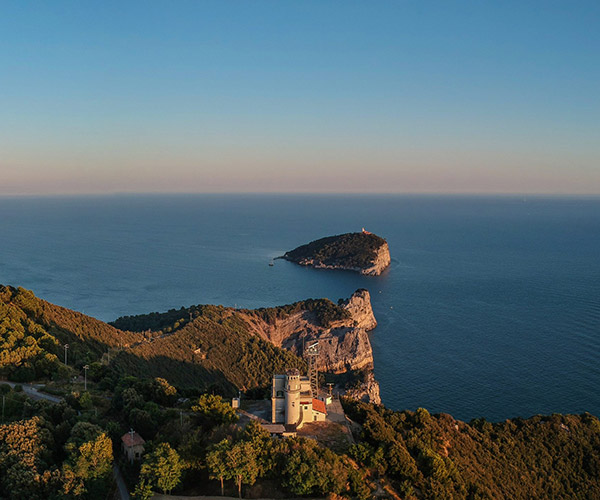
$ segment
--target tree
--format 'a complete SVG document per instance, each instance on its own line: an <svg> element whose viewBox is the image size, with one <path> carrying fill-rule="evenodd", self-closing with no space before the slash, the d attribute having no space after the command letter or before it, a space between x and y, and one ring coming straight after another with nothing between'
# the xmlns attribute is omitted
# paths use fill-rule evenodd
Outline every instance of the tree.
<svg viewBox="0 0 600 500"><path fill-rule="evenodd" d="M231 405L223 401L221 396L210 394L203 394L198 400L196 404L192 406L192 410L200 417L203 423L211 427L221 424L229 424L237 421L238 417Z"/></svg>
<svg viewBox="0 0 600 500"><path fill-rule="evenodd" d="M227 454L231 447L230 442L225 439L210 448L206 456L206 461L209 472L210 479L219 479L221 486L221 496L224 496L224 480L228 473L228 458Z"/></svg>
<svg viewBox="0 0 600 500"><path fill-rule="evenodd" d="M48 427L48 422L42 418L37 416L27 420L23 420L0 426L0 497L5 498L26 499L37 498L40 494L40 472L44 470L52 457L51 451L53 444L53 439Z"/></svg>
<svg viewBox="0 0 600 500"><path fill-rule="evenodd" d="M112 442L106 434L102 433L94 440L86 442L79 447L79 455L76 464L76 471L78 475L84 479L95 479L100 478L109 474L111 470L113 458L112 449Z"/></svg>
<svg viewBox="0 0 600 500"><path fill-rule="evenodd" d="M184 465L176 451L167 443L162 443L157 446L155 450L147 456L141 468L140 478L146 480L149 485L155 485L162 490L163 493L168 494L179 484L181 475Z"/></svg>
<svg viewBox="0 0 600 500"><path fill-rule="evenodd" d="M256 460L256 451L250 442L241 441L232 446L226 453L228 468L228 479L234 479L237 485L239 498L241 498L241 491L242 483L250 485L254 484L258 474L258 470Z"/></svg>
<svg viewBox="0 0 600 500"><path fill-rule="evenodd" d="M246 426L241 436L241 439L251 443L256 453L255 458L258 477L263 477L276 467L276 453L273 453L274 449L274 442L269 433L257 421L250 421Z"/></svg>
<svg viewBox="0 0 600 500"><path fill-rule="evenodd" d="M74 443L81 437L76 435L71 443L65 447L70 451L70 460L64 464L62 472L63 482L63 492L68 495L79 496L86 496L90 498L101 498L105 496L110 484L113 457L112 452L112 440L102 432L94 438L74 448ZM74 433L79 435L93 431L92 427L81 427ZM79 422L74 428L85 422Z"/></svg>
<svg viewBox="0 0 600 500"><path fill-rule="evenodd" d="M89 409L93 407L93 401L91 396L89 392L85 392L80 396L79 401L79 403L83 410L84 409Z"/></svg>
<svg viewBox="0 0 600 500"><path fill-rule="evenodd" d="M151 484L145 478L141 478L137 485L133 493L133 497L137 500L149 500L153 495Z"/></svg>
<svg viewBox="0 0 600 500"><path fill-rule="evenodd" d="M152 396L153 400L158 403L164 406L168 406L172 405L175 401L177 394L177 390L172 386L169 383L166 379L157 377L153 380L151 384Z"/></svg>

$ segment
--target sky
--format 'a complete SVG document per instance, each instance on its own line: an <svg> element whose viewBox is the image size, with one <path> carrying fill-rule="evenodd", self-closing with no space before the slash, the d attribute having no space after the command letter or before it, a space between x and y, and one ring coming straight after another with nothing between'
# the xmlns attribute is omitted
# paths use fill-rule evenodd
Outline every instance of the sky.
<svg viewBox="0 0 600 500"><path fill-rule="evenodd" d="M404 1L240 1L0 1L0 195L189 192L284 192L600 194L600 1Z"/></svg>

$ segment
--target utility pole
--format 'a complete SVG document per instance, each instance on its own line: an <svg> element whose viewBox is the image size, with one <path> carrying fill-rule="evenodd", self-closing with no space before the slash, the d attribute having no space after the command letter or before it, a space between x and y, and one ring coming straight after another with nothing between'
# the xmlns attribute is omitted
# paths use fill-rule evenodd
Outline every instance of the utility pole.
<svg viewBox="0 0 600 500"><path fill-rule="evenodd" d="M87 391L87 371L89 368L89 364L88 366L87 364L83 366L84 372L84 391Z"/></svg>
<svg viewBox="0 0 600 500"><path fill-rule="evenodd" d="M67 366L68 366L67 359L67 352L69 348L69 344L65 344L64 347L64 356L65 360L64 364Z"/></svg>

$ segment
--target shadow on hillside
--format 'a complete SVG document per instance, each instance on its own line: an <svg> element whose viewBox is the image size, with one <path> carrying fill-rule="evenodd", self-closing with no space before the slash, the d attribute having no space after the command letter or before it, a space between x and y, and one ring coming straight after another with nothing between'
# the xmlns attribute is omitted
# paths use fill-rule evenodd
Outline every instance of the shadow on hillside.
<svg viewBox="0 0 600 500"><path fill-rule="evenodd" d="M236 385L231 382L224 373L217 370L208 369L197 363L176 360L163 355L155 356L147 359L126 351L121 351L111 362L111 366L121 373L146 378L152 378L159 377L164 378L172 384L181 388L197 389L203 391L217 389L220 394L234 396L239 392Z"/></svg>

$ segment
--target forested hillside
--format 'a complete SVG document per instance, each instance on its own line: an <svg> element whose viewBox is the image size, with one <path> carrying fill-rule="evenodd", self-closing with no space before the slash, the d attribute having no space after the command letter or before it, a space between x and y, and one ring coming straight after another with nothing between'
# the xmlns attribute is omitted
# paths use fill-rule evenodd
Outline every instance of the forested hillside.
<svg viewBox="0 0 600 500"><path fill-rule="evenodd" d="M162 377L178 387L192 388L201 391L213 386L226 394L234 394L239 389L247 390L268 385L274 371L281 371L291 367L305 368L304 361L291 353L276 347L250 333L247 323L236 316L233 310L219 306L196 306L192 308L119 319L115 322L121 329L85 315L44 301L26 289L0 286L0 375L15 381L28 382L33 380L65 377L69 374L64 365L64 343L69 345L68 353L69 365L80 368L84 365L103 362L114 375L135 375L141 377ZM313 301L325 321L345 312L328 301Z"/></svg>
<svg viewBox="0 0 600 500"><path fill-rule="evenodd" d="M518 418L498 423L491 423L479 418L468 423L455 420L448 414L431 415L425 410L394 412L383 407L347 400L345 406L348 415L362 427L357 433L360 442L350 450L350 455L373 477L385 475L402 498L449 499L519 499L548 498L591 499L600 498L600 419L589 414L538 416L527 419Z"/></svg>
<svg viewBox="0 0 600 500"><path fill-rule="evenodd" d="M138 335L120 331L105 323L80 313L57 306L38 298L29 290L0 285L0 375L17 381L28 382L35 379L64 375L63 356L65 343L69 344L69 358L72 364L84 364L99 360L108 349L128 344L137 340Z"/></svg>
<svg viewBox="0 0 600 500"><path fill-rule="evenodd" d="M305 369L305 362L297 356L251 334L246 323L230 309L219 306L198 306L193 309L190 321L190 309L173 312L118 319L115 324L125 327L130 326L145 331L145 340L118 354L113 363L120 372L141 376L162 377L180 387L196 387L206 389L213 385L218 386L219 391L228 394L234 394L239 389L246 390L268 386L274 372L280 372L292 367ZM158 331L149 330L154 326L163 328Z"/></svg>

